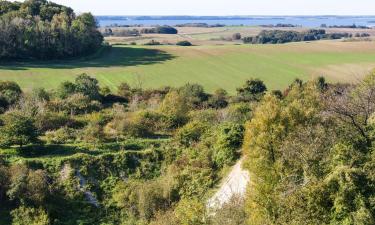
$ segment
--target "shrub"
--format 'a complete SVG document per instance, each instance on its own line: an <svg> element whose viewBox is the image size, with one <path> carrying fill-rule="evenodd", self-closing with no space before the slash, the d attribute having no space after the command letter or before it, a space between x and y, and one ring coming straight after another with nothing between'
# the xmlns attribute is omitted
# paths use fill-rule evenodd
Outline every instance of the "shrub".
<svg viewBox="0 0 375 225"><path fill-rule="evenodd" d="M200 121L195 121L187 124L183 127L178 130L175 136L176 140L181 144L187 147L191 145L196 142L200 141L201 136L207 131L208 127Z"/></svg>
<svg viewBox="0 0 375 225"><path fill-rule="evenodd" d="M237 159L238 155L237 151L238 151L242 144L244 135L244 128L242 125L234 124L226 124L221 126L217 134L216 138L216 142L214 146L214 159L215 163L218 167L222 167L225 165L229 165Z"/></svg>
<svg viewBox="0 0 375 225"><path fill-rule="evenodd" d="M168 26L159 26L157 27L156 28L156 33L163 34L177 34L178 32L178 30L172 27Z"/></svg>
<svg viewBox="0 0 375 225"><path fill-rule="evenodd" d="M247 80L244 86L240 88L237 89L237 95L240 101L259 101L268 89L266 87L262 80L256 79L249 79L251 80Z"/></svg>
<svg viewBox="0 0 375 225"><path fill-rule="evenodd" d="M49 225L50 221L47 213L41 208L31 208L23 206L20 207L12 211L11 214L13 219L13 223L11 224L18 225Z"/></svg>
<svg viewBox="0 0 375 225"><path fill-rule="evenodd" d="M240 33L236 33L232 35L232 39L235 40L241 40L241 34Z"/></svg>
<svg viewBox="0 0 375 225"><path fill-rule="evenodd" d="M0 129L0 145L6 146L19 145L21 149L22 146L30 143L34 143L38 141L37 129L34 125L32 119L28 117L21 114L21 112L14 111L6 114L3 118L3 125Z"/></svg>
<svg viewBox="0 0 375 225"><path fill-rule="evenodd" d="M157 41L153 40L150 41L144 44L145 45L153 46L154 45L161 45L161 43Z"/></svg>
<svg viewBox="0 0 375 225"><path fill-rule="evenodd" d="M192 43L188 41L180 41L176 43L176 45L181 46L192 46Z"/></svg>
<svg viewBox="0 0 375 225"><path fill-rule="evenodd" d="M74 129L66 127L64 127L54 131L47 131L45 135L45 138L48 144L65 144L74 143L74 142L76 138L76 133Z"/></svg>

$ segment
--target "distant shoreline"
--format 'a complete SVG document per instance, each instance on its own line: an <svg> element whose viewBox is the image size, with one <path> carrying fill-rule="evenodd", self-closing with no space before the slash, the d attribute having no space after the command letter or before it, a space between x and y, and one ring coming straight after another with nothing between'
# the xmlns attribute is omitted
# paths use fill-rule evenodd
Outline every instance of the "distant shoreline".
<svg viewBox="0 0 375 225"><path fill-rule="evenodd" d="M159 25L167 25L174 26L178 24L189 23L206 23L210 25L217 24L223 24L227 26L241 26L239 25L248 26L271 25L283 23L299 25L305 27L318 27L324 24L331 26L345 26L354 24L362 26L374 26L375 16L349 16L331 15L309 16L128 16L124 15L122 16L96 16L100 26L107 26L111 24L128 25L142 25L146 26Z"/></svg>

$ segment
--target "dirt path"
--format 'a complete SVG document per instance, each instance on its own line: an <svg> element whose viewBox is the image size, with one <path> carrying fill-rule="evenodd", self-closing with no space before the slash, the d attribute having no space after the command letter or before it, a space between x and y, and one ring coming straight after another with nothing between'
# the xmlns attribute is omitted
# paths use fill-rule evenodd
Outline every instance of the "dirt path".
<svg viewBox="0 0 375 225"><path fill-rule="evenodd" d="M235 165L232 170L224 180L220 187L220 189L208 200L207 205L208 208L220 208L224 204L230 201L234 195L243 196L245 195L247 185L250 181L250 177L249 172L241 168L242 162L241 158Z"/></svg>

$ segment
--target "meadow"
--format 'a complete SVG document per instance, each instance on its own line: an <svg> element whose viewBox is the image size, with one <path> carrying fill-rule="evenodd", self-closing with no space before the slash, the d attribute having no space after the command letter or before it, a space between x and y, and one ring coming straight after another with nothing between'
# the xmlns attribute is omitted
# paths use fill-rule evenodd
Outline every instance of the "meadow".
<svg viewBox="0 0 375 225"><path fill-rule="evenodd" d="M189 47L182 47L170 45L152 46L145 46L115 45L109 50L85 59L41 62L9 62L0 64L0 80L7 80L16 81L23 89L29 89L37 87L54 88L66 80L73 80L77 74L85 73L97 78L101 84L110 87L113 91L122 82L128 82L132 85L145 87L180 86L186 83L198 83L203 85L207 91L211 92L218 88L224 88L230 93L234 93L237 87L241 86L246 79L253 78L262 79L270 89L283 89L296 78L307 80L319 76L325 76L329 81L354 82L359 80L375 66L375 44L370 41L317 41L319 42L292 43L280 45L256 45L230 44L208 44Z"/></svg>

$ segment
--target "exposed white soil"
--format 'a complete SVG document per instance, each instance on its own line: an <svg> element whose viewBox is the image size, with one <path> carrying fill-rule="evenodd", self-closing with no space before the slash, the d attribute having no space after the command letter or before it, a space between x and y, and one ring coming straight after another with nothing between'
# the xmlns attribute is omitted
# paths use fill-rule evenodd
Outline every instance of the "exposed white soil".
<svg viewBox="0 0 375 225"><path fill-rule="evenodd" d="M242 160L239 160L234 166L231 171L228 175L223 181L218 191L209 199L207 203L207 207L211 209L216 209L220 208L223 204L227 203L235 196L243 197L245 195L247 186L250 180L250 176L247 170L242 169Z"/></svg>

